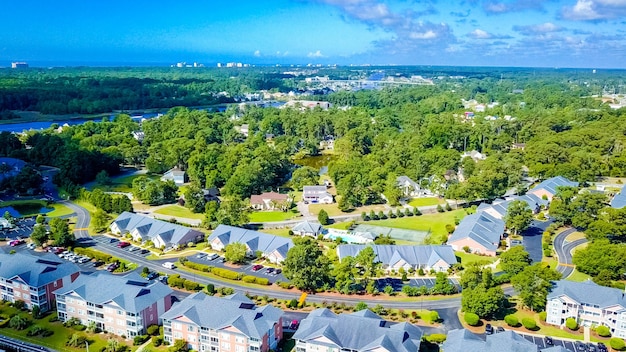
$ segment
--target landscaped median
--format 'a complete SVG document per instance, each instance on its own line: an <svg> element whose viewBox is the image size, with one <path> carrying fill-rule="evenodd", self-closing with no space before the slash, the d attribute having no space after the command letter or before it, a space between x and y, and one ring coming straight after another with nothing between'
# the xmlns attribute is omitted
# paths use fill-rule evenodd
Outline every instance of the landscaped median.
<svg viewBox="0 0 626 352"><path fill-rule="evenodd" d="M267 278L262 278L250 275L245 275L242 273L222 268L197 263L187 260L184 258L180 258L179 261L180 265L193 270L198 271L205 273L210 273L216 276L230 280L239 281L266 286L270 284L269 279Z"/></svg>

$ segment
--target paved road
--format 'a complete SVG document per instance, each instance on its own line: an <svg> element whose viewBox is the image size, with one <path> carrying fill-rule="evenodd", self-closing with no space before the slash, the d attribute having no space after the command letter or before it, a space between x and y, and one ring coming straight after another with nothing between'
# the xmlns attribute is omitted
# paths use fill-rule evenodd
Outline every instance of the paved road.
<svg viewBox="0 0 626 352"><path fill-rule="evenodd" d="M0 335L0 347L5 347L14 349L20 352L40 352L44 351L53 352L57 351L46 347L33 344L19 340L14 339L4 336Z"/></svg>
<svg viewBox="0 0 626 352"><path fill-rule="evenodd" d="M74 203L67 201L61 201L60 203L72 209L77 216L77 219L74 232L76 239L86 238L90 238L88 231L90 220L90 215L88 211L84 208Z"/></svg>
<svg viewBox="0 0 626 352"><path fill-rule="evenodd" d="M581 239L574 241L570 242L566 241L566 237L572 233L576 232L576 228L568 228L555 236L554 241L554 248L557 254L559 264L556 269L558 271L561 273L563 278L566 278L573 273L574 267L572 261L572 256L571 252L573 248L577 246L587 242L587 239Z"/></svg>

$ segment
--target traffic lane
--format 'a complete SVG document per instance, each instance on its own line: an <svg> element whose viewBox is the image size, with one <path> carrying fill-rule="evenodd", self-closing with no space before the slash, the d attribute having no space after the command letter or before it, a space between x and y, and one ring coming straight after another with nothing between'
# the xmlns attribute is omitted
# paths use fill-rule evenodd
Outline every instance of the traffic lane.
<svg viewBox="0 0 626 352"><path fill-rule="evenodd" d="M542 234L552 221L551 220L542 222L543 221L533 220L529 228L522 232L522 244L525 250L529 253L530 257L533 262L541 262L543 256L542 241Z"/></svg>
<svg viewBox="0 0 626 352"><path fill-rule="evenodd" d="M565 244L564 243L563 249L566 254L567 252L567 254L564 261L560 261L561 263L568 264L573 264L572 260L572 256L571 253L574 248L578 246L587 242L589 241L586 239L579 239Z"/></svg>

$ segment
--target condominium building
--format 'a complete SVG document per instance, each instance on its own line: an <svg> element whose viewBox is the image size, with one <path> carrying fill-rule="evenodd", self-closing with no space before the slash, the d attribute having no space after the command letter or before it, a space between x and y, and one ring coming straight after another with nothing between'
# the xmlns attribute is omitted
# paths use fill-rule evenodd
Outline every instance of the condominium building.
<svg viewBox="0 0 626 352"><path fill-rule="evenodd" d="M175 305L166 313L162 316L165 340L172 343L178 340L186 340L190 349L198 351L225 352L266 352L270 350L275 350L283 335L282 324L282 318L283 312L279 309L269 305L258 307L249 299L244 294L238 293L222 298L207 295L201 291L188 297Z"/></svg>
<svg viewBox="0 0 626 352"><path fill-rule="evenodd" d="M560 280L548 295L546 309L547 314L546 323L563 326L568 318L574 318L582 326L597 326L604 325L610 328L613 337L626 338L626 299L624 291L598 285L590 280L583 282L576 282Z"/></svg>
<svg viewBox="0 0 626 352"><path fill-rule="evenodd" d="M24 301L29 309L36 305L43 311L47 311L55 307L55 299L54 292L70 284L79 277L79 268L75 264L61 260L56 256L52 254L37 255L29 253L4 254L0 249L0 299L7 301L14 302L18 300Z"/></svg>
<svg viewBox="0 0 626 352"><path fill-rule="evenodd" d="M165 285L156 281L147 281L135 272L122 276L118 276L104 272L97 272L90 275L81 275L73 284L56 291L57 309L59 319L64 322L72 318L78 318L85 326L94 321L97 327L105 331L122 336L131 337L144 334L148 326L160 323L160 316L171 308L173 291Z"/></svg>

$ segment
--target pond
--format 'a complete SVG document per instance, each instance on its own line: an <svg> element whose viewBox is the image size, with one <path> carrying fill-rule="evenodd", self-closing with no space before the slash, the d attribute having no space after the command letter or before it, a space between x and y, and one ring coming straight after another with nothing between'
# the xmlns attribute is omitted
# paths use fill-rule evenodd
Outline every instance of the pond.
<svg viewBox="0 0 626 352"><path fill-rule="evenodd" d="M337 160L338 156L333 154L324 154L316 156L310 156L303 158L294 160L295 164L303 166L308 166L320 171L320 174L323 174L327 172L329 163L335 160Z"/></svg>
<svg viewBox="0 0 626 352"><path fill-rule="evenodd" d="M53 211L55 208L43 207L37 203L25 203L21 204L17 204L10 206L0 207L0 216L2 216L8 211L11 216L15 217L32 216L38 214L45 214Z"/></svg>

